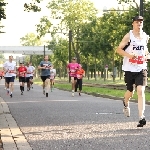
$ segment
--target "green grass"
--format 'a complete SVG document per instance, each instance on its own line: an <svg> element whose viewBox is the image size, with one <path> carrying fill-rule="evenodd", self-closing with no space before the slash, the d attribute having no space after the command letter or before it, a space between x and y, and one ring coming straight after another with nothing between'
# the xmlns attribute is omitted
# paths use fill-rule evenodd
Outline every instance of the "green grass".
<svg viewBox="0 0 150 150"><path fill-rule="evenodd" d="M95 87L91 87L84 85L83 84L83 88L82 92L84 92L94 94L98 94L112 96L114 97L123 98L125 91L126 90L113 89L109 88ZM55 88L58 88L64 90L69 90L70 92L71 88L71 83L67 82L67 79L66 81L64 80L59 80L57 79L55 84ZM103 82L99 82L95 81L94 83L92 82L91 82L84 80L84 83L100 84L104 84ZM146 101L150 101L150 94L147 92L145 92L146 96ZM42 83L40 79L35 79L34 83L41 85ZM115 84L116 86L116 83L112 82L109 82L105 81L105 84L111 84L111 85ZM133 99L137 100L137 96L136 91L135 93L132 99ZM124 85L124 83L122 80L120 83L118 79L117 84L122 84Z"/></svg>
<svg viewBox="0 0 150 150"><path fill-rule="evenodd" d="M110 84L118 84L116 85L124 84L124 81L122 77L121 81L119 78L114 79L116 80L114 82L112 78L109 78L104 81L104 79L102 78L97 78L97 80L93 79L95 78L91 78L88 80L87 78L83 78L84 83L100 84L107 84L105 85ZM68 78L63 78L59 79L61 78L56 78L56 81L59 80L57 81L68 82Z"/></svg>

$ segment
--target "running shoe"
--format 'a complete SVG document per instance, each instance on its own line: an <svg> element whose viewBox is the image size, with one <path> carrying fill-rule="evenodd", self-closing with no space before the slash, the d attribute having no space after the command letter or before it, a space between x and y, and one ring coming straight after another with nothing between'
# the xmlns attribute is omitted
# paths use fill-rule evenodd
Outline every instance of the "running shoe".
<svg viewBox="0 0 150 150"><path fill-rule="evenodd" d="M46 93L46 97L48 97L48 93Z"/></svg>
<svg viewBox="0 0 150 150"><path fill-rule="evenodd" d="M7 95L9 95L9 90L7 90Z"/></svg>
<svg viewBox="0 0 150 150"><path fill-rule="evenodd" d="M137 126L138 127L143 127L145 124L146 126L146 122L145 118L141 118L139 121L139 122Z"/></svg>
<svg viewBox="0 0 150 150"><path fill-rule="evenodd" d="M124 114L126 117L130 117L130 108L128 107L124 107L123 110Z"/></svg>
<svg viewBox="0 0 150 150"><path fill-rule="evenodd" d="M12 94L10 94L10 98L12 98Z"/></svg>
<svg viewBox="0 0 150 150"><path fill-rule="evenodd" d="M81 93L79 91L79 96L81 96Z"/></svg>
<svg viewBox="0 0 150 150"><path fill-rule="evenodd" d="M74 92L72 92L72 97L74 97Z"/></svg>
<svg viewBox="0 0 150 150"><path fill-rule="evenodd" d="M23 95L23 91L21 91L21 95Z"/></svg>

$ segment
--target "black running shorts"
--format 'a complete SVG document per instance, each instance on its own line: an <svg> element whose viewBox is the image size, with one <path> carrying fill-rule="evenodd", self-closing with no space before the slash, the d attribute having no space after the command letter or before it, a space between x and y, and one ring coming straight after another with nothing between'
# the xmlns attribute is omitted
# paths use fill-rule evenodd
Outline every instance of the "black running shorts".
<svg viewBox="0 0 150 150"><path fill-rule="evenodd" d="M141 85L142 86L146 86L147 84L147 71L148 70L144 69L143 70L139 72L135 72L125 71L124 79L127 87L127 91L128 89L131 93L133 90L133 84L135 84L137 86Z"/></svg>
<svg viewBox="0 0 150 150"><path fill-rule="evenodd" d="M50 79L50 75L46 75L48 76L41 76L42 81L45 82L46 79Z"/></svg>
<svg viewBox="0 0 150 150"><path fill-rule="evenodd" d="M19 77L19 82L24 82L25 84L26 80L26 77Z"/></svg>

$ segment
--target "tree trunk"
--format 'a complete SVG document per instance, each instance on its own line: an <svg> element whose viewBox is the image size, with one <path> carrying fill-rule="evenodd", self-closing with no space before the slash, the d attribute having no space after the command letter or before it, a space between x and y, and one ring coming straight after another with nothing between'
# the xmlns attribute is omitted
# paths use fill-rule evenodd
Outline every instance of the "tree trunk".
<svg viewBox="0 0 150 150"><path fill-rule="evenodd" d="M96 55L95 58L95 65L94 69L95 67L94 71L95 81L97 80L96 69L97 71L96 62Z"/></svg>
<svg viewBox="0 0 150 150"><path fill-rule="evenodd" d="M115 66L115 62L114 58L115 52L113 52L113 58L112 62L113 74L113 82L115 82L115 68L114 70Z"/></svg>
<svg viewBox="0 0 150 150"><path fill-rule="evenodd" d="M89 81L89 67L88 60L88 56L87 59L87 77Z"/></svg>

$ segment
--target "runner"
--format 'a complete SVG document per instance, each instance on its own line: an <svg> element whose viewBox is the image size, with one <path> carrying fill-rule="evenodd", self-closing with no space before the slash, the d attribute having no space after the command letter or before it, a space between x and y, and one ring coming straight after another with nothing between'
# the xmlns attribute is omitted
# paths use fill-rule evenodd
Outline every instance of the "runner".
<svg viewBox="0 0 150 150"><path fill-rule="evenodd" d="M79 69L77 71L77 81L75 87L75 92L77 92L77 88L79 88L79 96L81 96L82 86L82 79L84 75L84 71L85 72L82 68L82 66L83 65L79 64Z"/></svg>
<svg viewBox="0 0 150 150"><path fill-rule="evenodd" d="M117 53L124 57L123 60L122 70L125 72L125 81L127 88L127 90L124 96L124 100L123 102L124 106L123 111L125 115L125 116L129 117L130 115L129 101L132 96L133 96L134 92L134 85L136 86L138 98L139 121L137 127L142 127L146 124L146 120L144 115L145 107L145 87L147 84L147 64L146 59L148 58L149 54L148 50L147 45L149 38L149 36L142 30L143 26L143 17L141 16L137 16L133 18L132 22L133 30L129 30L131 31L125 35L122 40L117 49Z"/></svg>
<svg viewBox="0 0 150 150"><path fill-rule="evenodd" d="M50 86L50 69L51 65L52 65L50 61L48 61L48 57L47 54L44 58L44 61L41 61L38 67L39 70L40 68L41 72L41 77L43 84L43 92L44 96L46 91L46 97L48 97L48 94Z"/></svg>
<svg viewBox="0 0 150 150"><path fill-rule="evenodd" d="M13 95L12 95L14 88L14 82L16 71L16 63L17 62L13 61L13 56L11 56L13 55L9 56L9 60L4 63L3 66L4 71L5 75L6 86L7 90L7 95L10 95L11 99Z"/></svg>
<svg viewBox="0 0 150 150"><path fill-rule="evenodd" d="M79 69L79 64L77 63L77 59L78 58L74 57L72 58L72 62L67 65L67 71L69 75L71 78L72 92L72 96L74 96L75 86L77 80L77 76L76 75L78 74L76 74L78 67Z"/></svg>
<svg viewBox="0 0 150 150"><path fill-rule="evenodd" d="M33 77L35 73L35 68L32 64L32 62L29 63L31 64L29 64L32 71L31 73L30 80L30 86L33 90Z"/></svg>
<svg viewBox="0 0 150 150"><path fill-rule="evenodd" d="M27 62L26 67L27 70L26 75L26 79L27 87L27 91L31 90L30 89L30 78L32 71L30 68L30 64L31 63Z"/></svg>
<svg viewBox="0 0 150 150"><path fill-rule="evenodd" d="M18 74L20 86L21 95L23 95L24 88L26 77L25 77L27 70L25 66L24 67L24 62L21 62L20 60L20 66L19 66L17 74Z"/></svg>
<svg viewBox="0 0 150 150"><path fill-rule="evenodd" d="M56 69L53 68L53 66L51 66L50 71L50 82L51 92L52 92L54 84L54 80L56 75Z"/></svg>
<svg viewBox="0 0 150 150"><path fill-rule="evenodd" d="M35 68L32 66L31 67L31 63L28 62L26 66L27 71L26 74L27 90L28 92L32 87L33 89L32 83L33 85L33 81L32 81Z"/></svg>

